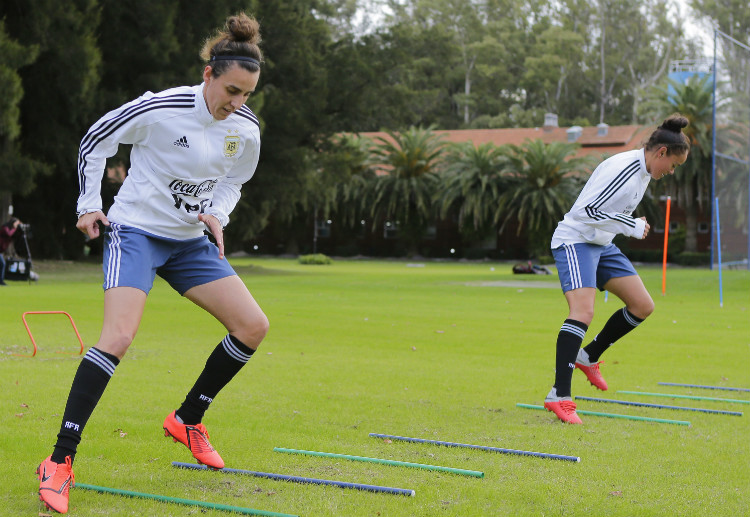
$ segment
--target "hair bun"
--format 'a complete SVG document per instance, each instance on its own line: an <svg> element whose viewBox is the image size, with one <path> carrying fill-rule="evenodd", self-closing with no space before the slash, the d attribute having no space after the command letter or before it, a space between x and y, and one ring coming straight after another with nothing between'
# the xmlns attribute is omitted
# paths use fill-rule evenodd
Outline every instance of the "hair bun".
<svg viewBox="0 0 750 517"><path fill-rule="evenodd" d="M259 46L261 39L259 22L254 18L240 11L240 13L227 17L224 27L213 36L206 40L200 53L201 58L207 63L211 62L211 58L217 56L241 56L253 58L259 63L263 63L263 56ZM221 75L233 64L229 61L211 64L215 76ZM241 66L252 72L259 70L259 65L246 62L241 62Z"/></svg>
<svg viewBox="0 0 750 517"><path fill-rule="evenodd" d="M680 133L683 128L687 126L689 122L687 118L681 115L673 115L664 120L660 128L676 133Z"/></svg>
<svg viewBox="0 0 750 517"><path fill-rule="evenodd" d="M244 13L229 17L226 22L226 28L230 38L231 39L238 42L247 42L251 44L258 45L261 39L259 23L254 19L249 17Z"/></svg>

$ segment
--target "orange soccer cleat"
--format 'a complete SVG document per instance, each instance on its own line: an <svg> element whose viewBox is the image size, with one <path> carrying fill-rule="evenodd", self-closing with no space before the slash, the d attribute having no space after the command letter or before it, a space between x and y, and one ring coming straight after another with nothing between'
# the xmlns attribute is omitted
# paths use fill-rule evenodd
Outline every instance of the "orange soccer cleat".
<svg viewBox="0 0 750 517"><path fill-rule="evenodd" d="M582 421L576 412L576 404L572 401L571 397L558 397L556 390L554 386L545 399L544 404L544 408L552 412L564 423L577 424L582 424Z"/></svg>
<svg viewBox="0 0 750 517"><path fill-rule="evenodd" d="M65 463L59 464L52 461L50 456L45 459L37 468L36 472L40 481L39 496L40 500L45 504L47 508L60 513L67 513L69 501L69 491L70 487L74 486L74 475L72 469L72 460L70 456L66 456Z"/></svg>
<svg viewBox="0 0 750 517"><path fill-rule="evenodd" d="M600 366L604 361L594 362L582 361L580 357L575 361L575 368L582 370L591 384L602 391L607 391L608 386L601 373Z"/></svg>
<svg viewBox="0 0 750 517"><path fill-rule="evenodd" d="M163 425L165 436L172 437L174 442L179 442L184 444L191 452L198 462L204 464L213 469L220 469L224 467L224 462L219 454L210 443L208 432L203 424L190 425L182 424L177 420L174 411L166 417Z"/></svg>

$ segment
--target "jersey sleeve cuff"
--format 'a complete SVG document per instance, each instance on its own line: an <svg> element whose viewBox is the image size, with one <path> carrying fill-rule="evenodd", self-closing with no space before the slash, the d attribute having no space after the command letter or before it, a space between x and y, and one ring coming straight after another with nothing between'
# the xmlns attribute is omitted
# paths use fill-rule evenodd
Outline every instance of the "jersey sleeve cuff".
<svg viewBox="0 0 750 517"><path fill-rule="evenodd" d="M229 217L222 213L217 210L209 208L204 212L208 215L211 215L217 218L222 227L226 227L229 222Z"/></svg>
<svg viewBox="0 0 750 517"><path fill-rule="evenodd" d="M638 218L639 219L635 219L635 227L633 237L639 239L643 239L644 231L645 231L646 221L642 219Z"/></svg>
<svg viewBox="0 0 750 517"><path fill-rule="evenodd" d="M102 209L100 208L91 208L87 209L82 209L77 211L77 217L79 218L84 215L90 213L102 211Z"/></svg>

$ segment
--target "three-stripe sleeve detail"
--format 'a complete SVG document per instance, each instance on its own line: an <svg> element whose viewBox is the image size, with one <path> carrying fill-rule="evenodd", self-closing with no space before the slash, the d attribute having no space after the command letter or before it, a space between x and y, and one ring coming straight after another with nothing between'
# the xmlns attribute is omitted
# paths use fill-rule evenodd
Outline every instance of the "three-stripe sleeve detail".
<svg viewBox="0 0 750 517"><path fill-rule="evenodd" d="M92 128L84 137L79 148L78 166L79 184L79 196L86 194L85 173L88 157L98 144L134 118L151 111L159 109L176 108L192 109L195 105L195 93L185 93L151 98L129 107L111 118L103 121L97 126Z"/></svg>
<svg viewBox="0 0 750 517"><path fill-rule="evenodd" d="M619 214L611 215L600 211L601 207L615 195L636 173L640 167L640 160L635 160L621 171L615 178L597 197L594 201L585 207L585 211L589 218L599 221L607 218L618 221L630 227L635 227L636 223L633 219L623 214Z"/></svg>

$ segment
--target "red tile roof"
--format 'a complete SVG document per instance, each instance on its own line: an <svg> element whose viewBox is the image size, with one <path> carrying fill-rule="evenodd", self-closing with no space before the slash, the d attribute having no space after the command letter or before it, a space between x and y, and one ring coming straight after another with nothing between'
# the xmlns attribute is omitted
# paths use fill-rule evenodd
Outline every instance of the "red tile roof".
<svg viewBox="0 0 750 517"><path fill-rule="evenodd" d="M477 146L486 143L497 145L510 144L521 145L527 140L540 139L546 143L557 142L568 142L567 128L559 127L549 127L545 128L515 128L460 130L434 130L436 134L444 135L443 139L448 142L464 142L471 141ZM610 126L605 136L598 136L598 127L583 127L581 136L575 141L581 145L575 156L593 155L600 156L605 154L609 155L628 150L639 148L643 145L654 128L646 126L634 125ZM378 137L389 138L386 132L366 132L359 135L373 138Z"/></svg>

